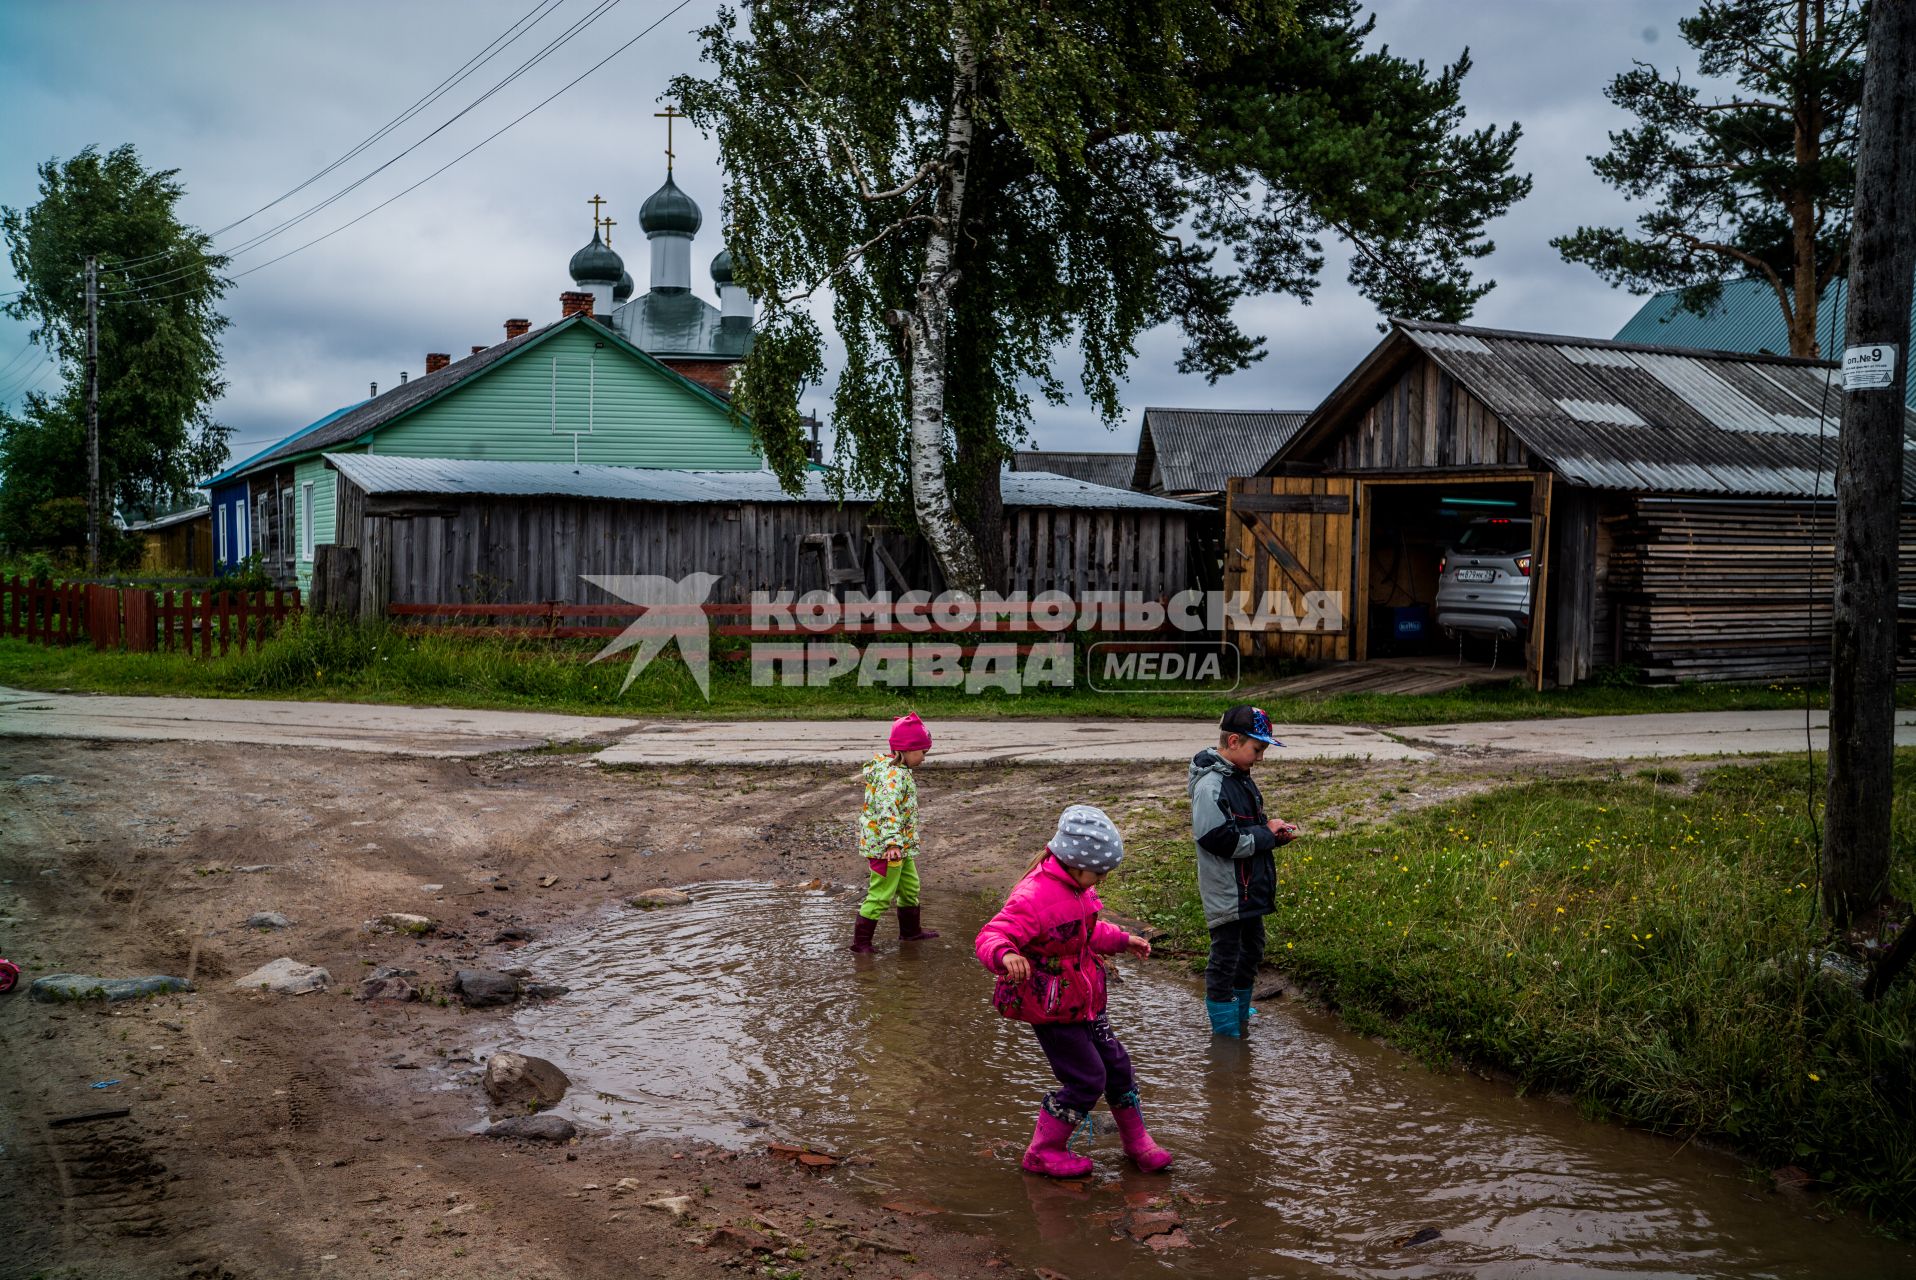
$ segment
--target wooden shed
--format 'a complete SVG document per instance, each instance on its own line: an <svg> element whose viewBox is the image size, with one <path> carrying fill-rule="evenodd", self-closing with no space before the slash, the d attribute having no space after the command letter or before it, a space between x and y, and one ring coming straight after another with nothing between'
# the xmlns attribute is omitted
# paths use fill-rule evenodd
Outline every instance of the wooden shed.
<svg viewBox="0 0 1916 1280"><path fill-rule="evenodd" d="M604 598L582 575L655 574L677 579L701 570L719 575L711 600L744 603L755 592L856 589L868 592L942 589L942 580L923 544L875 521L871 497L854 493L839 498L815 472L799 494L786 494L769 472L704 472L609 466L418 458L353 453L325 455L340 477L337 545L356 549L363 579L389 603L597 603ZM1188 504L1044 473L1009 472L1002 479L1006 548L1014 592L1134 591L1162 599L1191 586L1190 522L1205 512Z"/></svg>
<svg viewBox="0 0 1916 1280"><path fill-rule="evenodd" d="M1327 590L1347 601L1337 628L1246 637L1253 651L1319 660L1366 659L1394 644L1393 619L1434 604L1439 561L1466 520L1494 513L1531 522L1532 574L1526 662L1532 681L1572 685L1606 663L1634 666L1663 681L1809 678L1827 671L1833 587L1834 471L1842 405L1831 363L1394 320L1389 333L1257 475L1232 481L1227 518L1227 589ZM1916 467L1904 473L1901 597L1916 605ZM1905 431L1916 448L1916 412Z"/></svg>
<svg viewBox="0 0 1916 1280"><path fill-rule="evenodd" d="M163 575L210 576L213 571L213 538L211 509L205 505L126 525L126 531L143 539L142 556L139 570L142 574Z"/></svg>

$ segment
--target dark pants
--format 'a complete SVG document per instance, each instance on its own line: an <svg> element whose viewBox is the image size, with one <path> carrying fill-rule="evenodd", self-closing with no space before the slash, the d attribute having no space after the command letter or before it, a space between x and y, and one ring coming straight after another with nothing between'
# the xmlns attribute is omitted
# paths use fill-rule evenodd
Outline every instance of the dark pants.
<svg viewBox="0 0 1916 1280"><path fill-rule="evenodd" d="M1053 1114L1089 1112L1102 1094L1115 1105L1135 1089L1135 1079L1129 1055L1102 1014L1093 1021L1034 1025L1033 1029L1061 1087L1046 1096L1046 1106Z"/></svg>
<svg viewBox="0 0 1916 1280"><path fill-rule="evenodd" d="M1234 993L1253 986L1266 946L1264 917L1260 915L1253 918L1234 921L1210 930L1211 946L1206 972L1206 998L1212 1001L1221 1002L1233 999Z"/></svg>

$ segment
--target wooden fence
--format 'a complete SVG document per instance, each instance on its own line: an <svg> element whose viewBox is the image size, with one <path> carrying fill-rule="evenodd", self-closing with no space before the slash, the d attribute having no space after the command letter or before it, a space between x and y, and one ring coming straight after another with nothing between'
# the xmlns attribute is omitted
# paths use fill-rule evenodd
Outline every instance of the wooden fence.
<svg viewBox="0 0 1916 1280"><path fill-rule="evenodd" d="M298 589L245 592L198 590L149 590L117 587L97 583L31 584L17 577L0 580L0 634L52 647L90 641L96 649L135 652L182 652L207 657L255 648L303 608Z"/></svg>
<svg viewBox="0 0 1916 1280"><path fill-rule="evenodd" d="M663 630L671 630L681 614L702 614L711 637L796 643L866 637L947 641L963 636L962 656L972 658L981 643L995 648L1011 643L1021 658L1039 644L1087 638L1086 631L1128 637L1123 641L1100 640L1100 647L1116 651L1158 649L1175 629L1168 623L1143 628L1108 611L1099 615L1112 625L1089 628L1078 625L1084 613L1113 607L1107 603L1069 602L1072 621L1066 627L1039 625L1049 606L1020 602L998 606L992 618L953 619L928 604L899 605L849 622L842 616L825 623L807 620L802 605L784 604L784 625L774 625L753 604L646 605L615 603L584 605L552 601L540 603L389 604L387 618L412 634L530 640L607 639L621 635L636 618L653 618ZM744 660L751 655L740 650L715 653L722 660Z"/></svg>

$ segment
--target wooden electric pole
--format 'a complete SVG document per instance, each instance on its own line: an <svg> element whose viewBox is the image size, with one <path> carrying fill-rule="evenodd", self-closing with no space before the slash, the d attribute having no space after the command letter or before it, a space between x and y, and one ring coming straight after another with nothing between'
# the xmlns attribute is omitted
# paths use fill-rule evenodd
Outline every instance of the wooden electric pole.
<svg viewBox="0 0 1916 1280"><path fill-rule="evenodd" d="M1834 925L1847 926L1876 907L1887 894L1890 864L1898 541L1904 462L1905 381L1908 376L1912 278L1916 273L1916 46L1916 0L1877 0L1871 7L1859 132L1843 387L1843 411L1836 483L1837 517L1827 800L1821 886L1825 911Z"/></svg>
<svg viewBox="0 0 1916 1280"><path fill-rule="evenodd" d="M97 257L89 254L85 261L86 352L88 480L88 569L90 574L98 574L102 523L101 516L100 457L98 413L98 292Z"/></svg>

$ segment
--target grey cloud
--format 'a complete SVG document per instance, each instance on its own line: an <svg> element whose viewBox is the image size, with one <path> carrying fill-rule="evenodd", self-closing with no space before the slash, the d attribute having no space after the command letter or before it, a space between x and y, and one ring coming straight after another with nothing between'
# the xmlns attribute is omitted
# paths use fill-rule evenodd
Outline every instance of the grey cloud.
<svg viewBox="0 0 1916 1280"><path fill-rule="evenodd" d="M695 5L575 90L418 191L331 240L242 279L228 300L228 393L216 412L246 442L281 434L364 394L367 383L422 373L424 354L499 340L505 317L554 318L568 255L590 236L587 196L604 194L619 225L613 239L642 288L647 274L637 206L663 180L663 126L652 115L671 75L700 68L694 31L715 10ZM34 198L33 164L86 146L134 142L149 165L178 167L189 189L184 216L209 230L243 214L313 172L400 110L529 9L529 0L393 6L358 0L306 6L105 0L90 5L0 6L0 83L7 85L7 128L0 135L0 203L22 206ZM1610 334L1637 304L1556 257L1546 240L1581 221L1626 219L1629 208L1589 174L1586 159L1617 121L1599 88L1633 57L1674 58L1681 42L1645 43L1648 28L1674 38L1674 22L1694 5L1627 0L1596 6L1500 0L1471 4L1392 0L1380 6L1379 40L1436 66L1470 45L1476 64L1466 89L1473 122L1525 123L1521 164L1536 176L1536 194L1493 231L1499 247L1483 268L1500 283L1476 317L1489 325ZM1179 338L1167 329L1142 338L1119 431L1106 433L1080 399L1061 411L1037 405L1035 437L1049 448L1130 448L1145 403L1299 408L1314 405L1377 340L1377 315L1348 289L1335 262L1311 307L1286 298L1248 300L1241 315L1269 344L1265 361L1214 386L1174 372ZM477 141L653 20L664 5L626 4L478 111L340 203L233 264L243 271L351 218ZM676 176L707 214L694 253L696 286L710 295L703 268L722 243L716 145L680 127ZM370 154L380 160L467 101L564 24L553 18ZM366 171L363 159L226 238L227 247ZM24 344L24 326L0 320L0 365ZM806 408L827 410L829 386L806 397ZM1075 390L1075 360L1065 352L1060 367Z"/></svg>

